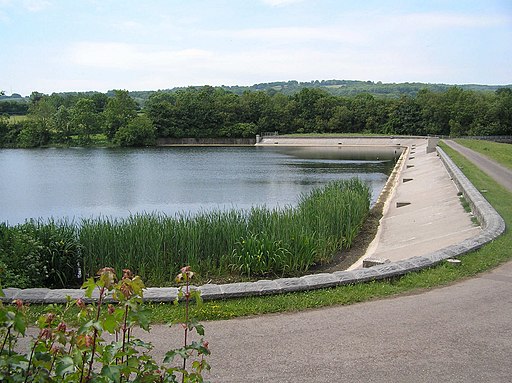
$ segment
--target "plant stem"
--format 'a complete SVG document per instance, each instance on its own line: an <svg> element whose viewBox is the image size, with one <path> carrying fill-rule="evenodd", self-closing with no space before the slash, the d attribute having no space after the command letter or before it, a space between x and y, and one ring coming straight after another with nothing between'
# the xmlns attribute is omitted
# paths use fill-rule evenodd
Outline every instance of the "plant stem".
<svg viewBox="0 0 512 383"><path fill-rule="evenodd" d="M121 359L121 363L123 363L125 356L124 356L126 340L127 330L127 320L128 310L129 308L127 304L125 307L124 319L123 322L123 326L122 330L123 334L122 345L122 349L123 355Z"/></svg>
<svg viewBox="0 0 512 383"><path fill-rule="evenodd" d="M3 341L0 351L0 353L3 353L4 348L7 341L10 336L11 327L9 326L7 330L7 332Z"/></svg>
<svg viewBox="0 0 512 383"><path fill-rule="evenodd" d="M82 364L81 373L79 381L81 383L83 382L83 378L85 367L86 352L84 351L82 355Z"/></svg>
<svg viewBox="0 0 512 383"><path fill-rule="evenodd" d="M185 319L184 340L184 346L186 350L187 344L187 340L189 324L189 303L190 299L189 284L189 276L187 273L185 278L186 280L185 301ZM183 383L185 378L186 362L187 359L184 356L183 361L183 366L182 383Z"/></svg>
<svg viewBox="0 0 512 383"><path fill-rule="evenodd" d="M91 376L94 360L96 349L96 343L98 332L97 328L93 326L93 340L91 358L90 356L88 372L86 377L86 381L89 381ZM105 287L103 285L100 290L99 296L95 321L96 323L99 319L101 308L102 302L105 291Z"/></svg>
<svg viewBox="0 0 512 383"><path fill-rule="evenodd" d="M34 344L31 350L31 353L29 359L24 382L26 383L30 374L30 370L32 362L35 349L40 339L40 334L34 343Z"/></svg>

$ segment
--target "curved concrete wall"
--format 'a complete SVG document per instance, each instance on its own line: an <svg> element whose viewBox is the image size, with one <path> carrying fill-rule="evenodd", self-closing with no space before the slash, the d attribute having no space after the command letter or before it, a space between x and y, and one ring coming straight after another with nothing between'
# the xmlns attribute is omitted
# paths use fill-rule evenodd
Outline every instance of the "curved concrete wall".
<svg viewBox="0 0 512 383"><path fill-rule="evenodd" d="M452 246L444 248L424 256L418 256L396 262L379 265L368 268L345 271L307 275L302 277L227 284L209 284L194 288L199 289L203 299L208 300L283 293L309 290L390 278L403 275L409 272L433 266L444 260L475 250L499 236L505 231L505 222L493 208L440 148L438 148L439 155L459 189L470 203L474 213L478 217L483 230L479 235ZM2 300L9 301L20 298L27 302L42 303L64 303L68 295L73 299L84 298L84 290L60 289L53 290L39 288L22 290L8 287ZM178 288L146 288L143 296L146 301L169 302L176 300Z"/></svg>

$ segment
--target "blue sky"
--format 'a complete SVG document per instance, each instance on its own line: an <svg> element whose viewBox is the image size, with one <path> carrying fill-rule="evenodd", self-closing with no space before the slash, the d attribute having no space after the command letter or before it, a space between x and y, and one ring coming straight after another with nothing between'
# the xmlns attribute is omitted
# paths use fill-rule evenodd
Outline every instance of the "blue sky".
<svg viewBox="0 0 512 383"><path fill-rule="evenodd" d="M370 0L117 0L0 0L0 89L9 94L13 92L28 96L32 91L51 92L121 89L136 90L153 90L192 85L250 85L262 82L297 80L302 81L329 79L365 80L388 82L403 82L505 84L512 84L512 0L446 0L442 1Z"/></svg>

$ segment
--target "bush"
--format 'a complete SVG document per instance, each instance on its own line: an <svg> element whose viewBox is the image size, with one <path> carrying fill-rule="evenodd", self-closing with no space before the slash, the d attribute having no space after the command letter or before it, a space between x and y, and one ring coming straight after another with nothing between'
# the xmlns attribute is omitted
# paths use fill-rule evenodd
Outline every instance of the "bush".
<svg viewBox="0 0 512 383"><path fill-rule="evenodd" d="M24 382L107 382L203 382L202 372L211 368L204 357L210 354L208 343L203 340L189 342L187 338L190 331L197 331L201 338L204 334L204 328L187 316L181 324L184 330L184 346L168 351L162 364L158 364L148 353L152 349L152 344L132 337L133 329L137 326L149 332L148 312L141 306L144 285L140 277L131 275L130 270L123 270L123 277L118 282L113 268L103 268L98 272L96 280L92 278L82 285L86 290L86 297L91 298L94 290L99 293L96 304L89 307L81 298L73 302L69 299L65 307L49 306L48 311L37 320L38 335L32 339L31 347L25 353L16 351L16 340L25 335L28 324L25 315L25 304L17 299L14 306L4 306L0 301L0 381L5 383ZM190 290L189 282L193 274L188 267L184 267L176 280L184 282L180 295L188 308L192 299L200 302L199 292ZM65 323L65 314L74 305L79 307L79 325L74 328ZM113 334L114 340L109 343L103 339L103 334ZM117 304L103 304L108 296Z"/></svg>
<svg viewBox="0 0 512 383"><path fill-rule="evenodd" d="M155 144L156 134L156 130L148 116L142 115L136 117L125 126L118 129L114 137L114 142L121 146L149 146Z"/></svg>
<svg viewBox="0 0 512 383"><path fill-rule="evenodd" d="M23 224L12 227L8 227L5 223L0 224L0 276L5 286L22 288L37 287L61 288L79 286L81 269L80 260L80 248L74 225L64 222L55 222L51 220L45 223L41 221L29 221Z"/></svg>

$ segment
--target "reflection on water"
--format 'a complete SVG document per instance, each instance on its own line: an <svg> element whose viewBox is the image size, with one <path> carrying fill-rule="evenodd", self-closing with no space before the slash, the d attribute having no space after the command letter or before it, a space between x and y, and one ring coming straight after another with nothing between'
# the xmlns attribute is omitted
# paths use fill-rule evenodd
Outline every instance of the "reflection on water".
<svg viewBox="0 0 512 383"><path fill-rule="evenodd" d="M246 209L258 204L273 207L285 206L296 203L300 194L333 180L357 176L371 184L374 200L383 187L394 164L394 155L386 157L379 152L372 157L365 153L363 158L347 158L343 150L320 150L316 148L294 148L290 150L282 148L241 147L175 147L171 148L126 149L68 149L0 150L0 220L15 224L30 218L46 217L67 218L93 217L101 215L123 217L133 213L156 211L171 215L180 212L196 213L201 210L236 207Z"/></svg>
<svg viewBox="0 0 512 383"><path fill-rule="evenodd" d="M340 146L333 147L286 147L274 148L281 153L304 159L339 160L345 160L353 162L368 161L396 161L402 152L402 148L398 146Z"/></svg>

